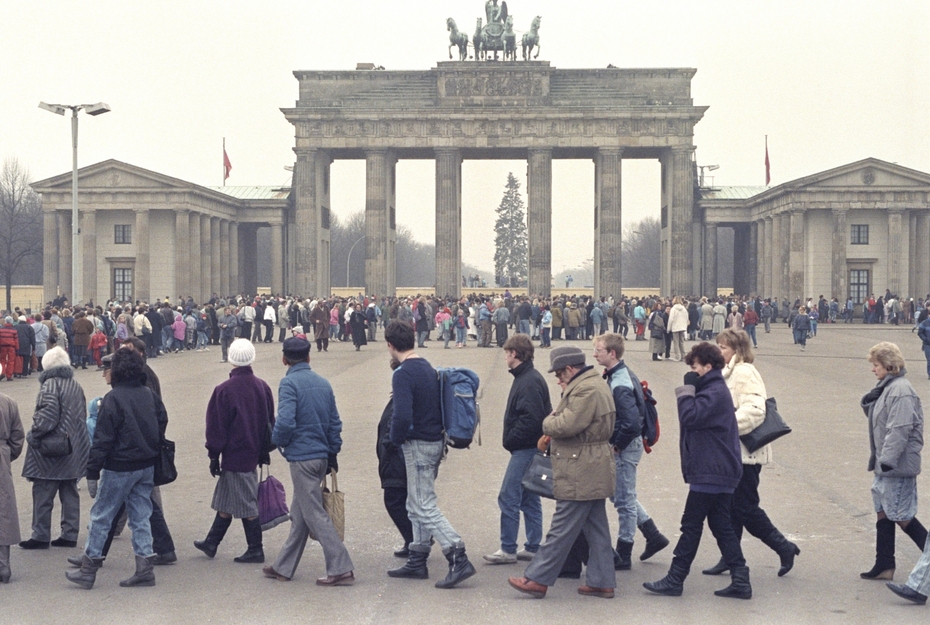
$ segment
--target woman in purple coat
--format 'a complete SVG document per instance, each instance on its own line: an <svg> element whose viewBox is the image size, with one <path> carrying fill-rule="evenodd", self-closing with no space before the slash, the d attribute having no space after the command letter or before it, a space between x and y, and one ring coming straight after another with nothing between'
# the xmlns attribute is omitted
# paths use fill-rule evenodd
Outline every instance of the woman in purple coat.
<svg viewBox="0 0 930 625"><path fill-rule="evenodd" d="M241 518L248 545L246 553L233 559L240 563L264 563L261 525L258 516L258 486L257 465L269 463L260 457L266 453L266 440L270 425L274 425L274 401L271 389L264 381L254 375L251 365L255 358L255 347L247 338L239 338L231 344L228 351L228 360L233 366L229 379L216 387L208 405L206 419L206 446L210 460L210 474L218 478L211 507L217 512L212 527L203 541L194 541L194 546L212 559L233 518Z"/></svg>

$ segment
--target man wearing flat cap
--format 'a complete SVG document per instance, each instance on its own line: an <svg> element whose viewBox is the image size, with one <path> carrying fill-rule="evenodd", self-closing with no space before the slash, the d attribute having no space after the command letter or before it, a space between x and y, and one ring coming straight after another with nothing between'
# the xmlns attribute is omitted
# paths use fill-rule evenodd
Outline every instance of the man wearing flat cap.
<svg viewBox="0 0 930 625"><path fill-rule="evenodd" d="M606 509L606 500L615 493L615 465L609 441L613 433L615 418L615 405L609 389L592 366L586 366L584 353L576 346L554 348L550 353L550 373L555 373L563 392L562 399L554 412L543 421L542 427L544 435L540 442L541 449L549 445L553 468L553 491L556 507L546 539L526 569L522 578L509 578L510 585L519 591L537 598L544 598L549 587L554 584L574 542L583 530L590 546L585 584L577 589L579 594L612 599L616 587L611 539Z"/></svg>
<svg viewBox="0 0 930 625"><path fill-rule="evenodd" d="M264 576L287 582L292 578L303 553L308 537L312 533L323 547L327 576L315 580L321 586L349 585L354 582L353 563L330 518L323 507L321 483L325 475L338 470L337 457L342 445L341 433L342 425L330 383L312 370L309 364L310 343L304 338L295 336L284 341L282 363L289 368L279 384L277 417L274 426L272 440L289 463L294 491L290 534L272 566L262 568Z"/></svg>

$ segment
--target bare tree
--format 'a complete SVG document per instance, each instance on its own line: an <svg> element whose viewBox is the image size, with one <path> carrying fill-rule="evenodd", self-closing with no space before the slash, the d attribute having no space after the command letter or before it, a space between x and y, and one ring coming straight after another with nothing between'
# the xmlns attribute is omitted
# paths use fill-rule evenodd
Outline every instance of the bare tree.
<svg viewBox="0 0 930 625"><path fill-rule="evenodd" d="M622 279L624 287L656 288L660 286L661 275L660 271L661 255L661 226L658 218L646 218L639 222L633 223L624 228L621 253L622 265Z"/></svg>
<svg viewBox="0 0 930 625"><path fill-rule="evenodd" d="M43 250L43 228L40 198L29 185L29 172L14 158L7 158L4 163L0 176L0 277L4 282L6 290L6 310L12 310L11 291L14 280L19 278L29 263L37 258L41 261Z"/></svg>

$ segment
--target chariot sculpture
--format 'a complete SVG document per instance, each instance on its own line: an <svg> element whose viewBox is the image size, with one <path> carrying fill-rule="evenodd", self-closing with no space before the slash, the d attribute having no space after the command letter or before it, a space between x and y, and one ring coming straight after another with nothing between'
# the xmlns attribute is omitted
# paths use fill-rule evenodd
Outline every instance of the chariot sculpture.
<svg viewBox="0 0 930 625"><path fill-rule="evenodd" d="M476 29L470 43L467 34L458 30L455 20L451 17L447 19L447 29L450 33L449 58L452 59L452 48L457 46L459 53L459 61L468 59L468 44L471 43L473 48L473 59L478 60L498 59L498 54L502 52L504 61L516 61L517 35L513 28L513 16L509 14L506 1L487 0L485 6L485 23L481 17L477 18ZM532 21L530 30L522 36L522 52L523 60L539 58L540 40L539 32L541 17L537 15Z"/></svg>

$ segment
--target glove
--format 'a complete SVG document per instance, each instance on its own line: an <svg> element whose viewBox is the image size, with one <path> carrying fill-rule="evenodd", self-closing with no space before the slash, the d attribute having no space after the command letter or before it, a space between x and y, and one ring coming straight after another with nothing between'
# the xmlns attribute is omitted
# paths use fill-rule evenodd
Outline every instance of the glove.
<svg viewBox="0 0 930 625"><path fill-rule="evenodd" d="M87 484L88 492L91 498L95 498L97 493L98 487L98 480L87 480Z"/></svg>
<svg viewBox="0 0 930 625"><path fill-rule="evenodd" d="M700 377L698 373L693 371L688 371L684 376L684 384L689 385L696 386L698 381Z"/></svg>
<svg viewBox="0 0 930 625"><path fill-rule="evenodd" d="M894 470L894 467L888 465L881 462L880 467L883 473L884 472L889 472Z"/></svg>
<svg viewBox="0 0 930 625"><path fill-rule="evenodd" d="M210 458L210 470L211 476L215 477L219 477L222 473L220 466L220 460L217 456L216 458Z"/></svg>
<svg viewBox="0 0 930 625"><path fill-rule="evenodd" d="M334 472L338 473L338 469L337 454L328 454L328 464L326 474L329 474Z"/></svg>

